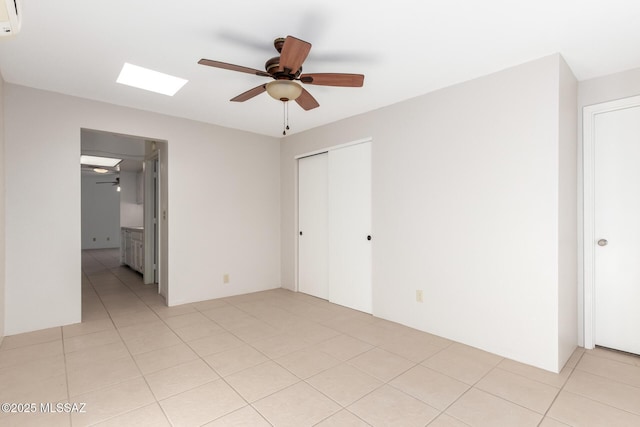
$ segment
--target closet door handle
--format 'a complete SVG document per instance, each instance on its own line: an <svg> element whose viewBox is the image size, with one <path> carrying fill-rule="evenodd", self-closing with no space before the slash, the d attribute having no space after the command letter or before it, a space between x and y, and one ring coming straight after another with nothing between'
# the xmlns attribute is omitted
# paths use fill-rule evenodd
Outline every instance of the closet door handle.
<svg viewBox="0 0 640 427"><path fill-rule="evenodd" d="M372 236L371 235L367 235L367 239L369 242L372 238Z"/></svg>
<svg viewBox="0 0 640 427"><path fill-rule="evenodd" d="M302 236L303 234L303 232L301 231L299 231L299 235Z"/></svg>

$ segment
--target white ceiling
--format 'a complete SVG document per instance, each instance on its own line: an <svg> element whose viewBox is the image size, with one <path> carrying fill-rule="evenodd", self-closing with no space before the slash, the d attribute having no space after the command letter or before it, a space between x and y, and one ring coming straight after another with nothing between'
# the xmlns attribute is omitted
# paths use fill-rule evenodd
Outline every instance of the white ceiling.
<svg viewBox="0 0 640 427"><path fill-rule="evenodd" d="M556 52L562 53L579 81L640 66L640 2L636 0L436 0L424 1L332 0L295 2L245 0L223 1L185 0L36 1L23 0L23 29L16 37L0 40L0 69L6 82L172 115L278 137L282 131L282 105L264 94L243 103L231 103L229 99L268 80L262 77L197 65L198 59L205 58L261 69L268 58L278 55L271 45L275 37L292 35L312 43L311 52L303 67L305 72L338 72L366 74L364 88L307 87L321 106L306 113L293 102L290 109L291 134L394 103ZM124 61L190 80L173 98L115 83Z"/></svg>

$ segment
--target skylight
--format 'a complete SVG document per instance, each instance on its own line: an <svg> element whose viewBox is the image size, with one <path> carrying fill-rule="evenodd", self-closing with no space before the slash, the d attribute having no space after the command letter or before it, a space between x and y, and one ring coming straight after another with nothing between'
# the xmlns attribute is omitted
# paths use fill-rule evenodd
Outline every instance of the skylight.
<svg viewBox="0 0 640 427"><path fill-rule="evenodd" d="M123 159L103 157L85 155L81 155L80 163L84 165L96 166L107 167L114 167L120 163Z"/></svg>
<svg viewBox="0 0 640 427"><path fill-rule="evenodd" d="M159 72L134 65L125 63L116 82L123 84L150 91L170 96L172 96L186 84L188 80L183 79Z"/></svg>

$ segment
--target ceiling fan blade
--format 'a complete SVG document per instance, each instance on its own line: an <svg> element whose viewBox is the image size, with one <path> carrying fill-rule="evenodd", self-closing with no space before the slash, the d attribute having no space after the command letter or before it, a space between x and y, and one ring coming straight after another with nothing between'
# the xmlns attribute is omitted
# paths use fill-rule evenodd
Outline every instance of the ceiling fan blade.
<svg viewBox="0 0 640 427"><path fill-rule="evenodd" d="M296 38L292 36L287 36L283 45L280 57L280 70L288 69L290 73L294 74L299 70L309 53L312 45L305 41Z"/></svg>
<svg viewBox="0 0 640 427"><path fill-rule="evenodd" d="M202 59L198 61L198 64L224 69L262 76L267 77L271 77L271 75L264 71L232 64L206 59Z"/></svg>
<svg viewBox="0 0 640 427"><path fill-rule="evenodd" d="M231 99L230 101L237 102L243 102L252 98L266 91L266 84L261 84L263 85L258 86L243 93Z"/></svg>
<svg viewBox="0 0 640 427"><path fill-rule="evenodd" d="M329 86L352 87L363 87L364 75L360 74L330 73L315 73L313 74L302 74L299 79L302 83L309 84Z"/></svg>
<svg viewBox="0 0 640 427"><path fill-rule="evenodd" d="M319 103L316 100L306 89L302 88L302 92L300 96L295 101L306 111L319 107Z"/></svg>
<svg viewBox="0 0 640 427"><path fill-rule="evenodd" d="M268 54L273 52L273 46L268 43L265 44L261 38L255 38L246 33L228 29L224 29L217 32L216 36L223 41L236 44L241 46L246 47Z"/></svg>
<svg viewBox="0 0 640 427"><path fill-rule="evenodd" d="M111 184L114 186L119 185L120 181L120 179L121 178L117 177L112 181L96 182L96 184Z"/></svg>

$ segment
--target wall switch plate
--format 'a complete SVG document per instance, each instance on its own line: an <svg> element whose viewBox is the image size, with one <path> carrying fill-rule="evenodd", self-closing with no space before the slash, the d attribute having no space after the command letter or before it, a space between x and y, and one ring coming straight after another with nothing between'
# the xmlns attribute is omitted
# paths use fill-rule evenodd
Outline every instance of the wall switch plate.
<svg viewBox="0 0 640 427"><path fill-rule="evenodd" d="M418 302L422 303L423 301L423 291L421 290L416 290L416 302Z"/></svg>
<svg viewBox="0 0 640 427"><path fill-rule="evenodd" d="M229 274L224 274L223 277L223 282L224 284L228 284L229 282Z"/></svg>

